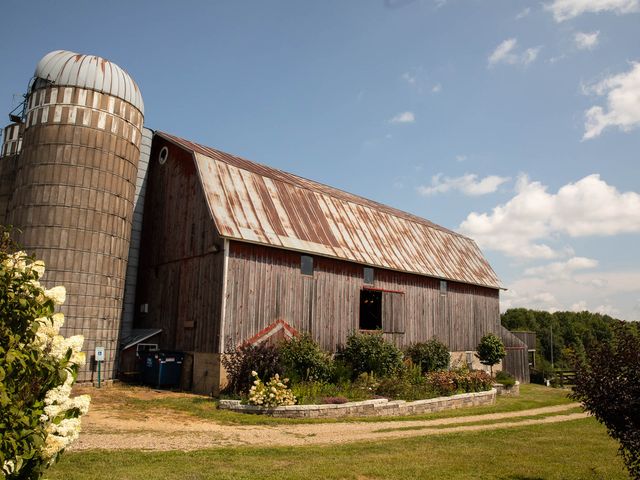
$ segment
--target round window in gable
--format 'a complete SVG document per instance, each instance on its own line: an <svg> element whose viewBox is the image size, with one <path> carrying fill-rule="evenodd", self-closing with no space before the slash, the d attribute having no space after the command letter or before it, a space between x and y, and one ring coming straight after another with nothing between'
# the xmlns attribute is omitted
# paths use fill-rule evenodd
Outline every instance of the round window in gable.
<svg viewBox="0 0 640 480"><path fill-rule="evenodd" d="M158 160L159 164L163 165L167 160L168 156L168 148L167 146L163 146L159 153Z"/></svg>

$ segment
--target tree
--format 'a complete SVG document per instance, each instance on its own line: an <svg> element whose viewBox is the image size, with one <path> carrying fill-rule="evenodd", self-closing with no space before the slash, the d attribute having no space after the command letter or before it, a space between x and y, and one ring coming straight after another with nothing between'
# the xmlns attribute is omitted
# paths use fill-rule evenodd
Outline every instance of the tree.
<svg viewBox="0 0 640 480"><path fill-rule="evenodd" d="M84 363L84 355L80 350L84 339L80 336L65 338L58 334L64 319L63 313L54 313L55 306L63 303L65 298L64 286L44 290L39 281L44 272L44 263L30 258L23 252L14 250L7 231L1 231L0 236L0 423L2 432L0 436L0 478L13 479L39 479L48 467L57 461L64 448L78 437L81 415L87 412L90 398L86 395L70 398L71 389L76 377L78 366Z"/></svg>
<svg viewBox="0 0 640 480"><path fill-rule="evenodd" d="M570 396L574 399L580 401L585 409L595 416L598 421L606 426L609 435L620 443L619 451L631 476L636 479L640 479L640 335L635 325L619 321L614 327L612 340L587 350L585 359L576 358L575 363L576 376L575 380L576 384Z"/></svg>
<svg viewBox="0 0 640 480"><path fill-rule="evenodd" d="M480 342L477 347L477 356L482 364L490 366L492 377L493 375L493 366L501 361L506 355L506 351L502 340L494 334L490 333L481 338Z"/></svg>

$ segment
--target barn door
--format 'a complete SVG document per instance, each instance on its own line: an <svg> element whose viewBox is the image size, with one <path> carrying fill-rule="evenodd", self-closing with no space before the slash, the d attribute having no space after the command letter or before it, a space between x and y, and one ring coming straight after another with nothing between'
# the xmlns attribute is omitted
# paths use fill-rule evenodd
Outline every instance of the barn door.
<svg viewBox="0 0 640 480"><path fill-rule="evenodd" d="M384 333L399 334L405 334L405 315L404 294L392 292L382 292L382 313L383 329Z"/></svg>

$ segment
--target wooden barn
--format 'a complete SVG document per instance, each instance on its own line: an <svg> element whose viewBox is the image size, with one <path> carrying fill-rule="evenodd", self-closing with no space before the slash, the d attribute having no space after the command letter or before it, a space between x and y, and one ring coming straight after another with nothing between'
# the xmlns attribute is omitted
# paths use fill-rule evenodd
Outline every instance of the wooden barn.
<svg viewBox="0 0 640 480"><path fill-rule="evenodd" d="M219 360L225 349L248 341L257 342L271 335L289 335L297 331L309 331L324 349L335 350L353 330L382 330L387 338L400 347L435 337L447 344L455 361L474 362L473 352L483 334L494 332L516 345L520 341L500 326L499 309L500 282L474 241L429 221L349 193L157 131L154 137L147 180L136 303L135 327L161 329L159 347L187 352L183 386L202 392L216 391L224 377Z"/></svg>

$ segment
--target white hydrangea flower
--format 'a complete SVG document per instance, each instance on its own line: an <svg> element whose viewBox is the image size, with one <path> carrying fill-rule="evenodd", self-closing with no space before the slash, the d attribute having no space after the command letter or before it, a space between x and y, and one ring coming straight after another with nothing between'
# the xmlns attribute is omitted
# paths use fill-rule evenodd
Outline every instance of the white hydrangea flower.
<svg viewBox="0 0 640 480"><path fill-rule="evenodd" d="M42 278L45 272L45 265L43 261L41 260L37 260L31 264L31 269L36 273L38 278Z"/></svg>
<svg viewBox="0 0 640 480"><path fill-rule="evenodd" d="M84 340L83 335L76 335L66 338L60 335L55 335L51 341L50 354L55 359L63 359L66 355L70 348L73 354L81 351ZM80 358L76 356L76 360L80 360Z"/></svg>
<svg viewBox="0 0 640 480"><path fill-rule="evenodd" d="M66 290L64 286L57 286L50 289L44 291L44 295L48 298L52 300L56 305L60 305L64 303L66 299Z"/></svg>
<svg viewBox="0 0 640 480"><path fill-rule="evenodd" d="M9 475L15 472L15 468L16 464L13 460L5 460L2 467L2 472L3 472L7 475Z"/></svg>

